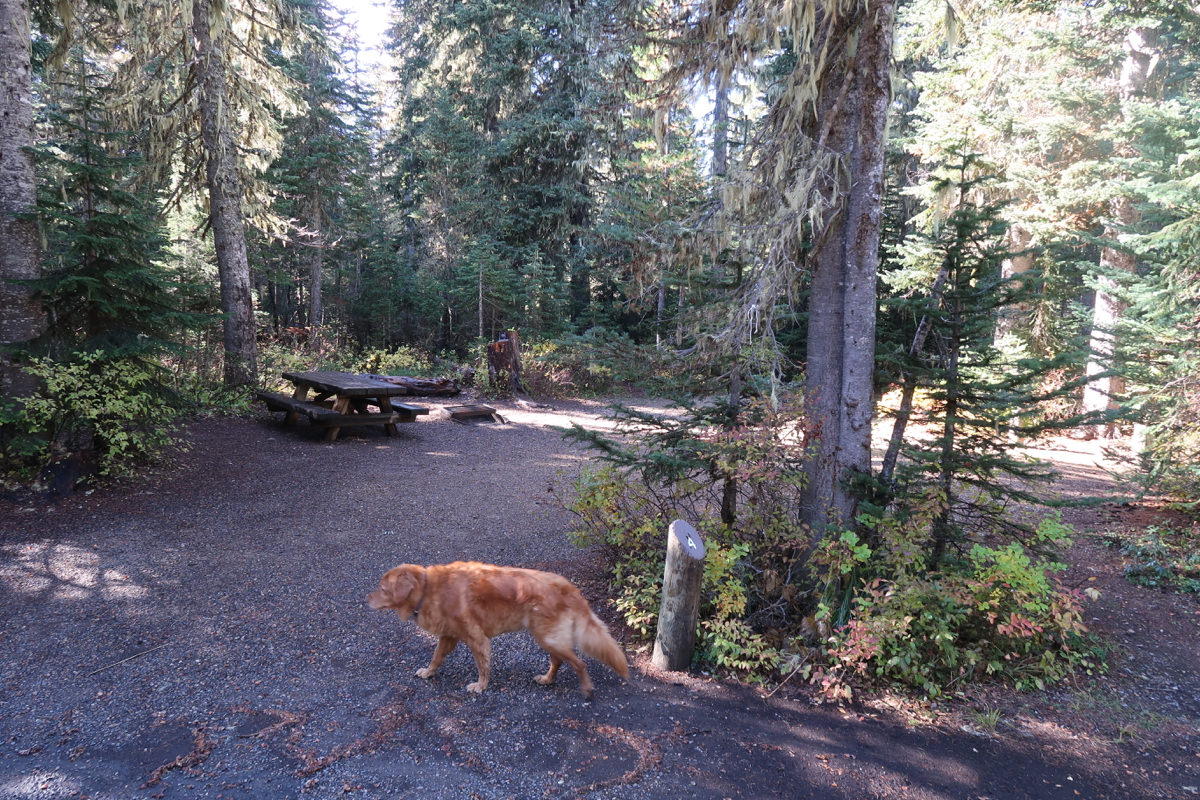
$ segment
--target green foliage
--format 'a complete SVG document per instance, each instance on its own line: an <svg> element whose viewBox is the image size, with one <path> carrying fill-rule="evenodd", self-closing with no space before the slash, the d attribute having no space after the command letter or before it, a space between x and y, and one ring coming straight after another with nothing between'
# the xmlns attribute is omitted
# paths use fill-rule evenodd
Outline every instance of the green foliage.
<svg viewBox="0 0 1200 800"><path fill-rule="evenodd" d="M413 347L401 345L390 349L368 349L356 354L345 363L345 371L368 374L421 376L429 374L431 367L429 356Z"/></svg>
<svg viewBox="0 0 1200 800"><path fill-rule="evenodd" d="M712 537L706 551L702 588L705 593L701 609L699 648L701 661L713 664L716 668L760 680L774 672L779 659L778 648L761 633L755 631L748 620L751 597L756 588L750 565L751 545L746 540L723 546L717 537Z"/></svg>
<svg viewBox="0 0 1200 800"><path fill-rule="evenodd" d="M202 324L204 318L183 308L190 289L171 279L161 260L164 242L153 199L133 188L143 163L136 149L129 147L130 133L113 130L96 76L83 56L76 53L46 109L47 122L54 126L56 138L39 149L38 162L42 178L38 207L44 241L43 278L34 283L49 323L33 349L68 360L73 352L102 352L147 358L177 345L188 330Z"/></svg>
<svg viewBox="0 0 1200 800"><path fill-rule="evenodd" d="M562 339L523 345L523 357L522 378L529 391L536 396L557 397L571 396L576 397L600 394L612 388L614 380L613 369L593 358L593 351L581 337L570 337Z"/></svg>
<svg viewBox="0 0 1200 800"><path fill-rule="evenodd" d="M627 480L621 470L606 465L596 470L585 470L577 483L575 497L570 506L581 522L573 535L576 545L598 547L605 555L611 568L614 603L625 623L646 644L654 637L661 600L661 586L665 556L664 508L672 505L666 496L646 491L646 487ZM724 544L721 528L703 524L706 546L698 638L698 659L717 668L760 679L774 670L778 649L748 623L752 594L759 588L750 565L752 544L744 541Z"/></svg>
<svg viewBox="0 0 1200 800"><path fill-rule="evenodd" d="M699 659L717 668L760 679L774 671L785 630L804 608L805 596L800 587L809 535L795 517L798 493L803 481L798 462L797 434L801 424L796 407L773 409L767 403L752 403L730 424L728 409L708 406L688 407L682 416L622 410L622 419L640 439L618 441L577 429L573 434L594 444L607 464L581 476L570 508L579 516L578 543L599 547L611 566L616 603L630 627L641 637L651 637L659 608L667 521L678 516L692 520L704 536L707 550L699 631ZM729 480L737 487L740 511L733 525L722 524L719 517L722 495Z"/></svg>
<svg viewBox="0 0 1200 800"><path fill-rule="evenodd" d="M431 347L463 352L470 341L518 326L546 337L570 329L570 297L583 267L577 234L590 206L584 174L588 124L580 109L585 64L580 17L563 7L545 3L448 2L429 0L407 6L397 29L398 82L401 87L401 123L392 133L385 152L396 206L409 222L397 231L405 256L404 268L429 299Z"/></svg>
<svg viewBox="0 0 1200 800"><path fill-rule="evenodd" d="M1187 594L1200 594L1200 533L1196 526L1184 527L1152 525L1139 532L1109 537L1110 544L1119 547L1120 552L1130 560L1124 568L1124 575L1133 584Z"/></svg>
<svg viewBox="0 0 1200 800"><path fill-rule="evenodd" d="M924 426L926 435L907 437L893 478L898 496L920 496L934 486L946 501L931 525L929 544L934 569L950 549L967 547L972 536L1002 530L1013 536L1032 533L1005 513L1010 501L1039 502L1030 486L1055 477L1047 466L1015 453L1019 441L1079 423L1078 417L1045 416L1043 409L1075 388L1070 383L1054 386L1051 380L1066 358L1039 358L1019 343L999 337L997 320L1021 308L1040 287L1037 272L1030 270L1016 279L1003 279L1000 264L1009 254L1003 246L1007 226L999 217L999 206L985 199L991 178L982 173L976 156L952 152L955 161L935 173L929 187L928 230L914 236L902 247L902 261L883 278L895 292L889 302L921 322L927 332L923 346L902 356L905 396L911 401L915 387L928 399L911 418Z"/></svg>
<svg viewBox="0 0 1200 800"><path fill-rule="evenodd" d="M652 638L661 597L661 580L664 556L661 509L665 498L655 496L646 487L626 481L622 472L614 466L607 465L594 469L584 469L577 480L574 493L568 507L580 520L572 533L573 542L579 547L598 547L610 567L615 604L627 625L642 639Z"/></svg>
<svg viewBox="0 0 1200 800"><path fill-rule="evenodd" d="M834 699L851 697L856 686L897 685L937 698L963 684L981 680L1004 681L1022 689L1039 688L1064 680L1081 670L1091 672L1102 668L1097 648L1084 634L1081 593L1060 587L1052 576L1064 566L1037 556L1016 541L1000 546L974 545L966 557L931 573L925 556L912 545L920 539L922 523L939 514L935 497L921 513L906 522L893 518L879 523L875 534L880 546L871 554L830 537L822 546L817 560L833 565L852 564L863 573L850 620L836 629L823 646L824 662L808 673L824 695ZM1056 517L1048 517L1038 527L1035 539L1041 549L1066 547L1066 529ZM823 605L818 617L830 620L838 609Z"/></svg>
<svg viewBox="0 0 1200 800"><path fill-rule="evenodd" d="M267 382L281 388L295 388L281 379L281 373L320 370L346 371L361 374L427 376L434 372L429 355L418 348L402 345L390 348L373 348L361 349L351 348L331 350L318 355L299 347L276 341L268 341L261 344L259 353L261 372Z"/></svg>
<svg viewBox="0 0 1200 800"><path fill-rule="evenodd" d="M281 373L286 371L295 372L309 371L317 368L311 352L282 342L268 340L259 343L259 371L265 385L273 384L281 389L284 385Z"/></svg>
<svg viewBox="0 0 1200 800"><path fill-rule="evenodd" d="M337 52L347 44L336 39L337 14L326 0L320 0L295 7L302 26L294 46L273 54L276 65L299 89L300 112L282 121L282 149L266 174L272 188L270 216L287 223L256 235L253 265L265 284L259 307L269 316L273 332L305 325L325 342L335 341L349 333L357 346L389 345L411 331L406 314L398 313L397 306L413 302L408 286L396 285L395 258L386 240L388 233L373 149L378 135L378 112L372 109L372 93L348 67L357 54Z"/></svg>
<svg viewBox="0 0 1200 800"><path fill-rule="evenodd" d="M32 359L27 370L41 381L39 391L9 409L4 421L18 433L19 451L11 454L19 456L29 478L65 454L86 448L96 452L98 473L107 476L124 476L168 446L180 446L172 437L171 408L164 402L159 375L137 359L111 358L97 351L82 354L69 363L46 358Z"/></svg>

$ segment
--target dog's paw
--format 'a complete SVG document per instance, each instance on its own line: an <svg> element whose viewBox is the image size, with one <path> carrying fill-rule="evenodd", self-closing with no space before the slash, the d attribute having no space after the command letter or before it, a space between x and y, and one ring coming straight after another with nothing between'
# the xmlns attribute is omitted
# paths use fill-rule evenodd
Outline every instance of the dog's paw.
<svg viewBox="0 0 1200 800"><path fill-rule="evenodd" d="M485 690L487 684L480 682L474 682L467 685L466 690L471 693L480 694Z"/></svg>
<svg viewBox="0 0 1200 800"><path fill-rule="evenodd" d="M428 679L432 677L435 671L427 668L423 668L416 671L416 676L424 679Z"/></svg>
<svg viewBox="0 0 1200 800"><path fill-rule="evenodd" d="M534 677L534 681L539 684L544 686L553 684L555 678L546 674L542 674Z"/></svg>

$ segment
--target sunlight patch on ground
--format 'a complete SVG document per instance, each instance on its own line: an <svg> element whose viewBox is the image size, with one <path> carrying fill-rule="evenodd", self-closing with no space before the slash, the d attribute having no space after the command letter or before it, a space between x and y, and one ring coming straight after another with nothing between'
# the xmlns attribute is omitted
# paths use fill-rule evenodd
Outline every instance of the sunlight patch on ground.
<svg viewBox="0 0 1200 800"><path fill-rule="evenodd" d="M0 782L0 796L7 798L61 797L78 796L83 792L83 785L76 779L68 777L57 771L47 771L39 770L27 775L23 775Z"/></svg>
<svg viewBox="0 0 1200 800"><path fill-rule="evenodd" d="M1093 737L1086 732L1077 733L1055 722L1037 719L1025 716L1019 716L1016 721L1025 734L1035 739L1060 741L1064 742L1079 739L1089 740Z"/></svg>
<svg viewBox="0 0 1200 800"><path fill-rule="evenodd" d="M516 424L533 425L544 427L569 428L574 423L587 430L602 431L610 431L616 428L617 422L613 411L606 402L594 401L583 411L563 411L552 409L539 410L515 408L505 409L501 412L507 422ZM666 401L647 400L639 402L622 402L623 406L639 413L668 417L678 417L684 413L682 409L667 406Z"/></svg>
<svg viewBox="0 0 1200 800"><path fill-rule="evenodd" d="M148 594L147 588L138 584L120 570L104 566L96 553L73 545L49 543L32 543L23 545L3 548L2 552L11 559L0 571L0 581L16 594L38 595L55 600L79 600L97 598L108 600L140 599Z"/></svg>

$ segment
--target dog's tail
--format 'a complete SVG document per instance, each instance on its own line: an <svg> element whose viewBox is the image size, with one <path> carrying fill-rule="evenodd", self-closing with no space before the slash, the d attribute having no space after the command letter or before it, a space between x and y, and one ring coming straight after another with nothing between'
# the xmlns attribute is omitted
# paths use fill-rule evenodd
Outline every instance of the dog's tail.
<svg viewBox="0 0 1200 800"><path fill-rule="evenodd" d="M579 648L586 654L601 661L610 667L626 680L631 679L626 656L620 646L610 634L603 622L589 609L577 632Z"/></svg>

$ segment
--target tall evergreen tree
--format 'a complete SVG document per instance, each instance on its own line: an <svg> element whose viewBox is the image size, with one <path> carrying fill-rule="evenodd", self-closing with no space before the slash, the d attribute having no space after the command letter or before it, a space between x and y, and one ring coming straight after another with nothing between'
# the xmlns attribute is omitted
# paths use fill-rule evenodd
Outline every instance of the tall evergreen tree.
<svg viewBox="0 0 1200 800"><path fill-rule="evenodd" d="M724 81L735 71L773 62L779 74L766 96L768 107L750 145L745 169L729 176L725 218L755 234L746 242L751 261L728 342L745 341L747 329L761 326L770 337L789 322L782 314L802 283L808 286L805 398L814 436L810 437L804 516L816 542L831 527L854 524L859 476L869 475L873 393L876 278L883 192L884 139L891 93L890 72L895 6L891 0L833 1L787 6L749 0L702 5L682 15L679 51L685 73L717 74ZM779 56L765 63L763 53Z"/></svg>
<svg viewBox="0 0 1200 800"><path fill-rule="evenodd" d="M344 71L338 20L326 2L315 2L299 11L309 35L291 56L282 53L277 57L300 90L301 111L286 121L280 155L265 176L277 190L273 208L278 218L291 221L286 235L266 241L260 248L270 287L264 302L276 325L310 326L309 346L319 347L324 323L330 321L326 301L331 273L335 292L341 288L340 262L347 248L362 245L347 217L347 204L367 190L362 179L371 171L371 144L369 140L369 97ZM342 295L335 296L335 305L341 306Z"/></svg>
<svg viewBox="0 0 1200 800"><path fill-rule="evenodd" d="M197 320L181 311L176 286L159 262L164 242L153 206L133 188L144 163L129 134L111 129L104 85L107 77L95 71L86 57L77 51L52 85L45 121L55 137L40 149L43 178L40 214L46 246L43 278L36 285L49 317L42 350L63 361L80 353L100 351L107 358L145 357L179 341L182 331Z"/></svg>
<svg viewBox="0 0 1200 800"><path fill-rule="evenodd" d="M196 0L185 4L154 2L146 4L121 27L122 46L127 56L117 77L130 128L149 125L148 179L177 178L175 194L202 187L208 200L207 226L213 233L223 317L224 382L232 387L257 383L257 351L253 292L246 243L247 221L269 226L270 189L260 177L279 148L278 116L294 110L293 86L265 54L286 35L299 36L291 6L281 0L259 3Z"/></svg>
<svg viewBox="0 0 1200 800"><path fill-rule="evenodd" d="M424 224L404 234L419 237L414 249L422 260L420 268L441 286L442 329L437 345L461 345L469 338L521 324L545 331L561 330L569 309L567 287L576 268L576 233L590 202L583 168L588 138L580 107L586 51L582 39L584 4L431 3L401 3L399 28L393 33L398 47L401 120L390 147L398 198L410 214Z"/></svg>
<svg viewBox="0 0 1200 800"><path fill-rule="evenodd" d="M885 478L894 478L907 502L933 494L939 507L931 520L929 563L935 566L975 531L1024 530L1007 515L1006 499L1033 500L1031 483L1051 477L1047 467L1021 457L1014 452L1020 438L1036 435L1050 428L1039 413L1040 404L1054 397L1043 390L1044 378L1063 361L1030 356L1021 349L997 344L996 329L1005 309L1017 306L1039 290L1036 273L1030 271L1015 279L1003 275L1008 224L1000 219L1000 205L987 201L984 187L992 180L982 172L977 157L960 153L954 162L935 172L925 191L930 204L923 218L925 230L905 244L902 262L884 277L894 292L893 301L920 323L903 375L904 404L891 445L898 449L910 412L914 390L920 389L927 399L917 418L923 433L904 437L903 458L891 473L897 452L890 450L885 459Z"/></svg>

